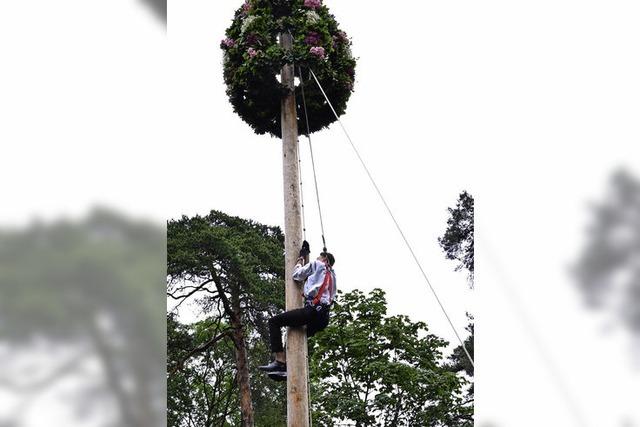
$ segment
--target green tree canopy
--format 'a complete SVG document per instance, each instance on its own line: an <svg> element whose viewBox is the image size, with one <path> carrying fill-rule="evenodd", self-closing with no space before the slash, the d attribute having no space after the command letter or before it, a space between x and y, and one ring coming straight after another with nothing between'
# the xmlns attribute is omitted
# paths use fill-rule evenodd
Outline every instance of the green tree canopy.
<svg viewBox="0 0 640 427"><path fill-rule="evenodd" d="M233 352L229 353L235 360L227 361L233 366L239 397L242 426L253 426L255 422L255 401L264 401L262 393L270 388L251 388L251 359L254 348L266 348L268 339L267 319L283 308L284 296L283 278L284 273L283 236L279 228L266 226L255 222L213 211L208 215L169 221L168 225L167 258L167 294L172 298L181 302L195 296L204 313L208 316L208 341L203 343L195 339L193 346L182 359L173 361L174 366L168 368L171 374L194 365L187 359L201 356L202 352L210 353L212 348L227 344L228 339L233 342ZM182 376L188 381L183 371ZM207 363L212 359L206 358Z"/></svg>
<svg viewBox="0 0 640 427"><path fill-rule="evenodd" d="M406 316L388 316L384 291L375 288L368 296L357 290L342 295L332 314L332 320L326 331L313 339L311 364L313 381L312 400L315 425L331 426L338 422L352 422L359 426L472 426L473 407L462 399L464 379L458 376L444 363L443 354L447 342L429 333L426 323L413 322Z"/></svg>
<svg viewBox="0 0 640 427"><path fill-rule="evenodd" d="M167 232L167 291L169 296L176 300L181 300L194 296L198 297L203 309L209 313L221 308L218 304L230 298L232 291L237 293L241 310L247 309L245 314L256 329L266 335L265 316L283 307L284 237L279 227L270 227L253 221L227 215L213 210L209 215L189 218L185 216L178 220L169 221Z"/></svg>
<svg viewBox="0 0 640 427"><path fill-rule="evenodd" d="M449 214L450 215L447 221L447 227L443 236L438 239L439 243L446 255L447 259L459 261L455 271L466 269L468 273L469 284L473 287L474 267L474 198L464 190L459 196L457 203L455 208L448 208Z"/></svg>
<svg viewBox="0 0 640 427"><path fill-rule="evenodd" d="M167 324L167 355L168 385L167 418L168 426L193 427L209 426L224 427L238 426L241 422L240 403L238 394L237 371L234 359L234 345L228 334L217 340L212 339L219 335L220 329L226 329L228 325L220 325L215 318L209 318L186 325L179 322L175 314L169 313ZM282 427L286 426L286 383L273 382L255 368L269 358L269 350L257 335L250 332L247 344L251 377L251 393L255 415L255 425L259 426Z"/></svg>
<svg viewBox="0 0 640 427"><path fill-rule="evenodd" d="M168 377L167 422L169 426L197 427L202 426L229 426L239 423L239 402L233 364L233 342L228 339L213 345L209 344L218 331L216 325L207 319L191 325L185 325L178 322L174 313L167 316L167 354L168 370L173 373ZM179 370L175 369L176 364L184 359L196 348L200 350L187 362L182 363Z"/></svg>
<svg viewBox="0 0 640 427"><path fill-rule="evenodd" d="M265 318L283 309L283 238L280 230L214 211L204 217L183 218L168 223L168 294L177 300L196 297L207 318L189 325L180 324L172 313L168 318L169 421L171 426L242 425L242 374L251 379L250 390L256 425L286 426L286 403L285 384L271 381L255 368L269 358ZM358 290L342 295L332 310L332 320L328 328L310 340L311 402L315 425L333 426L340 421L362 426L470 426L472 418L472 399L463 396L468 382L443 355L447 342L429 333L425 323L411 321L407 316L388 316L384 292L378 289L366 296ZM239 345L245 349L246 361L240 364Z"/></svg>
<svg viewBox="0 0 640 427"><path fill-rule="evenodd" d="M458 264L454 270L466 269L468 273L468 282L473 288L474 274L474 198L464 190L459 197L455 208L448 208L449 214L446 231L443 236L438 239L447 259L457 260ZM460 345L456 347L449 357L449 368L454 372L463 372L473 378L474 371L473 366L466 353L465 348L473 359L474 355L474 329L473 318L468 312L469 323L466 329L470 334L464 341L464 348ZM474 391L472 384L468 391L468 396L472 399Z"/></svg>

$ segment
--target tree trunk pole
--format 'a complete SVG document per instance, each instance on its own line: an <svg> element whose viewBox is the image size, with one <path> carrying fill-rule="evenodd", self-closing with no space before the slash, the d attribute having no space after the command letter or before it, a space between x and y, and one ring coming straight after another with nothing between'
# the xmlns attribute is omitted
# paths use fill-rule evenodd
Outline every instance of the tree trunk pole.
<svg viewBox="0 0 640 427"><path fill-rule="evenodd" d="M245 335L244 333L241 315L239 289L234 285L231 296L231 303L234 314L231 318L231 324L233 328L233 338L236 349L235 350L237 373L237 379L240 395L241 423L241 427L254 427L255 423L254 418L254 410L252 404L250 379L248 358Z"/></svg>
<svg viewBox="0 0 640 427"><path fill-rule="evenodd" d="M302 307L301 288L292 278L293 270L298 256L302 241L301 209L300 198L298 162L298 134L296 106L294 88L294 68L290 63L282 67L281 78L281 83L290 89L289 94L281 102L281 120L283 147L283 168L285 219L285 288L286 310L291 310ZM287 336L287 419L288 427L309 427L307 389L307 342L305 328L289 328ZM281 45L285 50L292 49L292 35L281 33L280 38Z"/></svg>

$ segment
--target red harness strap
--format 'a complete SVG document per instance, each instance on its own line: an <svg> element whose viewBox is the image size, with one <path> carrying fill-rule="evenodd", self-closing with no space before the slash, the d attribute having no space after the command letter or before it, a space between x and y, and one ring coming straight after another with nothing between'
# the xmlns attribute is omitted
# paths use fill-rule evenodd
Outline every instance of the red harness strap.
<svg viewBox="0 0 640 427"><path fill-rule="evenodd" d="M311 303L315 306L319 303L321 298L327 287L332 285L332 280L331 269L328 263L324 263L326 272L325 275L324 280L318 292Z"/></svg>

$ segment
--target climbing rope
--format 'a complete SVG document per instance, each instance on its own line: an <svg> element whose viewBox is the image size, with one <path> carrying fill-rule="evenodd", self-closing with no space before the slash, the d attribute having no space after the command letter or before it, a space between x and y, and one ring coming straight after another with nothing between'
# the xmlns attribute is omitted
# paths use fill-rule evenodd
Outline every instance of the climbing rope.
<svg viewBox="0 0 640 427"><path fill-rule="evenodd" d="M297 149L298 161L298 169L299 185L301 204L302 223L303 229L303 240L307 240L306 237L306 229L305 214L305 210L303 190L303 185L301 171L301 162L300 149L299 144L296 144Z"/></svg>
<svg viewBox="0 0 640 427"><path fill-rule="evenodd" d="M319 215L321 230L321 234L323 245L323 252L327 252L327 244L326 246L324 227L318 187L314 156L313 153L312 143L309 131L309 124L304 87L304 81L301 67L298 67L299 71L300 79L300 85L303 103L303 109L305 118L306 128L306 132L305 134L308 140L314 180L315 192Z"/></svg>
<svg viewBox="0 0 640 427"><path fill-rule="evenodd" d="M309 122L304 89L304 81L301 67L298 65L301 92L303 103L303 110L305 118L306 132L305 132L309 145L309 149L312 166L315 192L321 230L321 235L323 246L323 252L327 252L327 247L326 243L323 219L320 201L315 162L309 128ZM300 143L297 144L298 160L298 173L300 180L299 184L301 197L301 210L303 226L303 235L305 241L306 239L306 222L304 206L303 187L301 171ZM292 63L294 70L294 76L296 64ZM291 31L288 31L289 35L293 38Z"/></svg>
<svg viewBox="0 0 640 427"><path fill-rule="evenodd" d="M369 170L344 126L314 72L310 68L310 72L341 127L356 155L369 178L378 195L382 201L395 225L411 254L420 271L446 318L472 366L475 367L473 359L468 351L449 316L427 276L405 235L381 192Z"/></svg>

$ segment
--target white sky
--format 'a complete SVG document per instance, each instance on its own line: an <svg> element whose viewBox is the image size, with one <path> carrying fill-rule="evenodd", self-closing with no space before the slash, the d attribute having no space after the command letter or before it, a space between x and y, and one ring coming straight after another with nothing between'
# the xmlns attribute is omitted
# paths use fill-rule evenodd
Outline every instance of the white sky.
<svg viewBox="0 0 640 427"><path fill-rule="evenodd" d="M619 426L624 417L640 422L636 401L638 372L631 371L624 335L601 336L600 320L583 311L566 271L577 257L587 216L586 201L600 198L612 169L621 164L640 171L634 148L639 136L640 91L638 50L640 6L630 1L571 1L355 2L324 0L353 41L353 52L359 59L355 91L343 120L460 331L464 330L466 310L476 314L476 410L478 425L491 420L502 426L576 425L521 325L502 285L515 290L590 426ZM283 224L280 146L276 139L256 135L233 113L224 93L219 43L240 1L169 1L169 38L133 0L88 1L81 0L1 2L0 7L0 141L3 146L1 224L23 224L34 216L80 215L97 203L156 220L217 210L275 225ZM335 255L341 289L382 287L387 292L390 311L428 322L432 332L453 341L454 337L337 125L313 136L328 244ZM453 273L454 264L444 259L436 239L444 230L447 211L463 188L475 195L478 233L476 291L467 289L463 273ZM321 246L306 148L303 144L308 237L315 253Z"/></svg>

